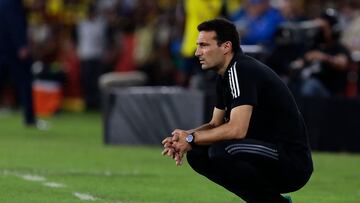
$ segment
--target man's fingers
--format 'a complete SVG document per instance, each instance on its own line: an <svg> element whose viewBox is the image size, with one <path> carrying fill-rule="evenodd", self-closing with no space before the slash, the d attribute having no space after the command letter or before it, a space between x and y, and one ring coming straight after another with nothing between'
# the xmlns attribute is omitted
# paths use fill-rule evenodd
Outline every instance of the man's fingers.
<svg viewBox="0 0 360 203"><path fill-rule="evenodd" d="M176 129L170 134L174 135L178 133L178 132L182 130L179 129Z"/></svg>
<svg viewBox="0 0 360 203"><path fill-rule="evenodd" d="M164 155L168 156L172 158L174 158L176 152L174 148L172 147L167 147L162 151L162 155Z"/></svg>
<svg viewBox="0 0 360 203"><path fill-rule="evenodd" d="M181 149L181 146L179 142L178 144L179 138L179 134L181 130L177 129L171 134L173 135L172 137L168 137L163 140L162 143L164 146L164 150L162 151L162 155L166 155L174 159L177 166L183 165L182 164L182 159L184 155L184 153Z"/></svg>
<svg viewBox="0 0 360 203"><path fill-rule="evenodd" d="M162 151L162 155L166 155L168 153L169 149L170 148L166 148Z"/></svg>
<svg viewBox="0 0 360 203"><path fill-rule="evenodd" d="M165 138L162 142L163 146L165 143L171 142L172 138L173 137L169 137Z"/></svg>
<svg viewBox="0 0 360 203"><path fill-rule="evenodd" d="M172 138L171 140L172 142L176 142L179 141L179 135L176 133L175 133Z"/></svg>
<svg viewBox="0 0 360 203"><path fill-rule="evenodd" d="M168 150L167 155L171 157L173 157L175 152L176 151L172 148L168 148Z"/></svg>
<svg viewBox="0 0 360 203"><path fill-rule="evenodd" d="M174 144L171 142L170 143L166 143L164 144L164 148L174 147L172 145Z"/></svg>
<svg viewBox="0 0 360 203"><path fill-rule="evenodd" d="M182 159L184 155L184 151L179 151L179 155L180 159Z"/></svg>
<svg viewBox="0 0 360 203"><path fill-rule="evenodd" d="M174 157L177 166L180 166L182 163L182 159L179 153L176 153L175 155L175 159Z"/></svg>
<svg viewBox="0 0 360 203"><path fill-rule="evenodd" d="M184 161L180 160L177 162L177 166L181 166L183 162Z"/></svg>
<svg viewBox="0 0 360 203"><path fill-rule="evenodd" d="M176 165L179 166L181 166L183 162L181 158L179 157L176 161Z"/></svg>
<svg viewBox="0 0 360 203"><path fill-rule="evenodd" d="M179 151L179 143L177 142L173 142L172 145L173 148L177 151Z"/></svg>

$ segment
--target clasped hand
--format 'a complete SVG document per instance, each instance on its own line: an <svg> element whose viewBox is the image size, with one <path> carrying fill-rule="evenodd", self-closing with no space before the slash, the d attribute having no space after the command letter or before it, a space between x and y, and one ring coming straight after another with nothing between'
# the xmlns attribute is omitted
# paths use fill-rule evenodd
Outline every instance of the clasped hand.
<svg viewBox="0 0 360 203"><path fill-rule="evenodd" d="M182 160L184 155L187 151L191 150L191 145L184 140L189 133L183 130L177 129L172 132L172 136L170 137L165 138L162 142L164 149L162 153L164 155L166 155L174 159L176 163L178 166L182 164Z"/></svg>

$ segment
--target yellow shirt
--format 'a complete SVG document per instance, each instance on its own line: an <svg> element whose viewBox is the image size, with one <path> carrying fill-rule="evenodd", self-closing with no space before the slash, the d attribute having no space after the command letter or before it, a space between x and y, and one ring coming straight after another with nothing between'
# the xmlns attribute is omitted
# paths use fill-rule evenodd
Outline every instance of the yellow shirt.
<svg viewBox="0 0 360 203"><path fill-rule="evenodd" d="M182 45L181 50L181 54L185 57L190 57L194 56L194 53L196 49L196 42L198 34L197 30L197 26L204 21L212 19L218 17L221 11L222 4L222 0L184 0L186 16L185 27Z"/></svg>

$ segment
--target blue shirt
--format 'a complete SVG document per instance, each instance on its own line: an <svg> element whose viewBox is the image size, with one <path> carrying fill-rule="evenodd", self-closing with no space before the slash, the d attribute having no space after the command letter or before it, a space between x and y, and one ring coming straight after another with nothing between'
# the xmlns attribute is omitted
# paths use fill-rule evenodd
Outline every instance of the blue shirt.
<svg viewBox="0 0 360 203"><path fill-rule="evenodd" d="M245 9L240 10L231 17L231 19L235 24L238 30L245 30L244 35L241 36L241 45L252 45L261 44L267 46L273 46L273 39L278 26L280 24L285 21L285 19L280 12L280 11L274 8L270 8L261 15L254 18L247 13Z"/></svg>

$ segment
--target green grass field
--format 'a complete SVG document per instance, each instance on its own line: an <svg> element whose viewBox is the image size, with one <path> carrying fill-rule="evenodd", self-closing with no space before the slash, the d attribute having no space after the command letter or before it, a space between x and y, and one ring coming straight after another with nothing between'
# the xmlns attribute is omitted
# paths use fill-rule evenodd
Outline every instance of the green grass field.
<svg viewBox="0 0 360 203"><path fill-rule="evenodd" d="M171 159L161 156L162 147L105 146L102 141L102 121L99 113L90 113L78 114L62 113L48 120L52 126L49 131L41 131L31 128L27 128L22 125L20 114L14 114L0 115L0 202L20 203L75 202L144 203L232 203L242 202L239 198L193 172L186 163L180 167L176 167ZM344 154L314 153L315 171L308 185L301 190L290 195L295 203L360 203L360 155Z"/></svg>

